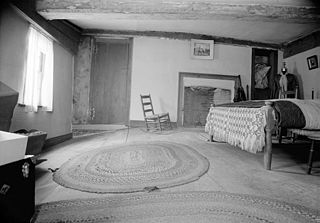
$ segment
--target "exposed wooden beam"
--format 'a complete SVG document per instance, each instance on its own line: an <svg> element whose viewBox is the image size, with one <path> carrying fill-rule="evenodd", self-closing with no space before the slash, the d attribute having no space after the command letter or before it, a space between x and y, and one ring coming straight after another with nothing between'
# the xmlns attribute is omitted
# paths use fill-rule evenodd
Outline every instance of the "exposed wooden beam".
<svg viewBox="0 0 320 223"><path fill-rule="evenodd" d="M244 40L240 40L232 38L220 37L207 35L197 34L178 32L172 32L150 31L129 31L107 30L102 30L86 29L88 30L83 30L82 34L85 35L97 36L97 37L101 36L110 37L120 36L127 37L139 37L143 36L152 37L164 38L173 39L180 39L185 40L196 39L211 40L215 40L215 43L234 45L250 46L257 47L275 49L279 49L282 47L277 44L273 44L257 42Z"/></svg>
<svg viewBox="0 0 320 223"><path fill-rule="evenodd" d="M201 19L226 19L248 20L275 21L279 22L283 21L287 22L304 23L320 23L320 17L319 8L310 1L297 1L304 4L296 4L292 1L286 0L267 0L253 1L217 0L213 1L197 0L168 0L164 1L150 0L93 0L89 1L77 0L36 0L36 11L50 19L61 19L61 15L68 17L67 12L71 16L77 13L110 13L123 14L136 19L190 19L194 20Z"/></svg>
<svg viewBox="0 0 320 223"><path fill-rule="evenodd" d="M307 36L291 42L283 46L284 53L283 57L286 58L290 57L297 54L311 49L320 46L320 30L319 30Z"/></svg>
<svg viewBox="0 0 320 223"><path fill-rule="evenodd" d="M9 3L15 10L27 20L31 23L45 31L45 32L65 48L69 50L74 54L78 51L78 43L80 39L81 34L81 30L67 22L63 21L49 21L45 19L40 15L32 8L32 4L30 4L30 1L22 1L14 0Z"/></svg>

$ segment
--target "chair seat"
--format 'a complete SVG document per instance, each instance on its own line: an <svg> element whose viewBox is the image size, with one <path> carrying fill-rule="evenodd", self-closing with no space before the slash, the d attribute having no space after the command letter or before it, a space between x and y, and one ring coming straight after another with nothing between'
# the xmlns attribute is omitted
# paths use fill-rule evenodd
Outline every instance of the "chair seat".
<svg viewBox="0 0 320 223"><path fill-rule="evenodd" d="M280 94L279 98L288 98L288 96L292 96L292 98L297 98L297 90L293 90L295 91L281 91Z"/></svg>

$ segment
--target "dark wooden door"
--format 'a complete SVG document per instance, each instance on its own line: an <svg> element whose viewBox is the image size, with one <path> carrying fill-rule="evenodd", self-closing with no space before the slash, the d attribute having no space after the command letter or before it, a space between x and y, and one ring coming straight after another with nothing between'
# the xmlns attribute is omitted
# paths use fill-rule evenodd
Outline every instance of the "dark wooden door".
<svg viewBox="0 0 320 223"><path fill-rule="evenodd" d="M131 40L114 40L104 39L102 40L97 40L96 42L92 60L92 66L90 84L90 119L90 124L128 124L129 118L131 76L129 68L131 57Z"/></svg>
<svg viewBox="0 0 320 223"><path fill-rule="evenodd" d="M278 56L277 51L273 50L259 49L252 49L252 64L251 87L251 99L255 100L259 100L270 99L275 97L274 92L274 78L277 74L277 70ZM257 84L257 80L256 76L258 73L262 74L265 69L263 68L267 68L270 67L265 76L264 81L260 82L264 84ZM257 68L261 68L260 69L261 72L257 72Z"/></svg>

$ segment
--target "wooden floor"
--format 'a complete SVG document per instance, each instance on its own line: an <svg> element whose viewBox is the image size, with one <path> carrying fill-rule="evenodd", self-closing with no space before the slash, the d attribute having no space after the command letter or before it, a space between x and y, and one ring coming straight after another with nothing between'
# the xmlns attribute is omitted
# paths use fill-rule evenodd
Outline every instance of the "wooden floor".
<svg viewBox="0 0 320 223"><path fill-rule="evenodd" d="M303 143L292 144L288 143L281 145L274 145L272 166L272 170L268 171L263 168L263 153L252 154L224 143L212 143L207 141L208 137L202 128L193 129L185 128L179 128L168 131L151 133L146 131L142 128L131 128L106 132L93 135L75 138L44 151L39 158L41 162L36 167L36 204L59 200L82 198L108 196L118 196L115 194L99 194L83 192L63 187L55 183L52 179L52 173L49 168L53 170L60 167L67 160L79 154L99 147L138 141L151 141L155 140L170 141L186 144L193 147L210 161L210 168L208 172L197 181L180 186L163 189L159 192L174 191L221 191L237 193L257 195L302 205L311 208L320 209L320 156L319 151L315 155L314 169L311 176L306 174L306 165L309 148L309 144Z"/></svg>

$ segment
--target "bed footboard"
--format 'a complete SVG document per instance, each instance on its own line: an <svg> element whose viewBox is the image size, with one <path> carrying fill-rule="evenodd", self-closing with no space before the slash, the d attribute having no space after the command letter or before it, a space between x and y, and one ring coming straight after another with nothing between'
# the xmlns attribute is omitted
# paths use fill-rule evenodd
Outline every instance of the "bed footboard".
<svg viewBox="0 0 320 223"><path fill-rule="evenodd" d="M271 170L272 150L272 140L271 135L274 128L275 121L274 118L274 108L272 100L260 103L259 101L259 106L249 107L233 106L225 106L211 107L207 118L207 122L204 130L209 133L211 143L215 140L228 143L231 145L240 147L243 150L254 153L264 151L264 169Z"/></svg>

